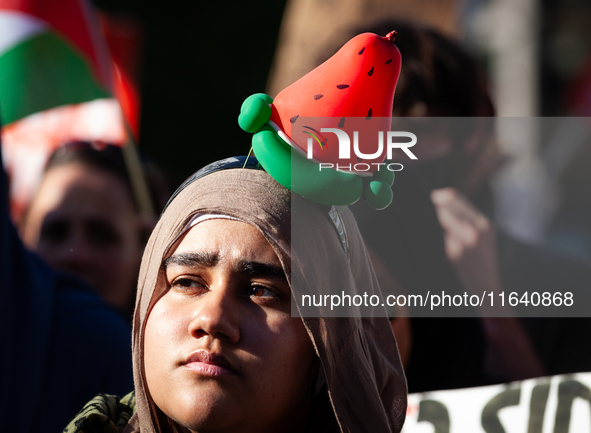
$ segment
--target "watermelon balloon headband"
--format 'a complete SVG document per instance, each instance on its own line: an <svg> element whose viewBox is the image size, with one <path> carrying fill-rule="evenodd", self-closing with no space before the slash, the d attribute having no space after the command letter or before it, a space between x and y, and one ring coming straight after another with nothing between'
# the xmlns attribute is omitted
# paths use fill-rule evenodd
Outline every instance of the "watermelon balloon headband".
<svg viewBox="0 0 591 433"><path fill-rule="evenodd" d="M393 43L396 32L391 32L385 38L369 32L362 34L350 40L331 58L279 93L274 100L270 96L261 93L252 95L243 102L238 121L243 130L253 133L252 146L259 163L280 184L307 199L325 205L349 205L364 197L372 208L383 209L391 203L394 172L379 167L385 158L386 151L376 154L375 147L377 131L389 131L394 94L401 66L400 52ZM364 171L338 170L338 166L357 167L358 157L340 158L338 135L320 132L325 128L340 128L353 138L353 131L359 128L359 121L364 122L361 126L374 132L374 139L359 143L359 150L365 154L372 154L372 164L363 163ZM310 159L310 148L316 150Z"/></svg>

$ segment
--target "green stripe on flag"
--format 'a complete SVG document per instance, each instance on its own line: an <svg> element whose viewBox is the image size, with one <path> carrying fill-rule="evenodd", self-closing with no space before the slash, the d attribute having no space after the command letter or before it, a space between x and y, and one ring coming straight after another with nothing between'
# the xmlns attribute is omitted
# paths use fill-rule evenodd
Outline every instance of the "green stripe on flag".
<svg viewBox="0 0 591 433"><path fill-rule="evenodd" d="M0 56L0 113L3 123L7 124L39 111L67 104L80 103L99 98L110 97L109 93L100 86L92 74L89 65L67 44L53 33L43 33L17 45Z"/></svg>

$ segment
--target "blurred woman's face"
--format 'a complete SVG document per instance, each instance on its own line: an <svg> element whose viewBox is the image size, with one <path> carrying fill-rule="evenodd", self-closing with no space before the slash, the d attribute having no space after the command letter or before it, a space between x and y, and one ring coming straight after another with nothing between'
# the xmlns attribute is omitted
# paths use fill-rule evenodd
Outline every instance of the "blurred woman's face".
<svg viewBox="0 0 591 433"><path fill-rule="evenodd" d="M77 163L53 167L45 174L37 193L29 208L22 229L23 239L26 245L37 253L56 269L72 273L86 279L107 302L123 310L130 310L133 306L139 266L143 249L140 218L134 206L126 185L115 175Z"/></svg>
<svg viewBox="0 0 591 433"><path fill-rule="evenodd" d="M291 290L280 262L272 247L258 229L246 223L225 219L213 219L199 223L188 232L163 263L157 284L166 292L156 303L149 314L145 330L144 349L145 373L149 392L156 405L169 417L194 432L203 430L252 432L300 431L304 429L312 394L317 365L315 352L301 319L290 315Z"/></svg>

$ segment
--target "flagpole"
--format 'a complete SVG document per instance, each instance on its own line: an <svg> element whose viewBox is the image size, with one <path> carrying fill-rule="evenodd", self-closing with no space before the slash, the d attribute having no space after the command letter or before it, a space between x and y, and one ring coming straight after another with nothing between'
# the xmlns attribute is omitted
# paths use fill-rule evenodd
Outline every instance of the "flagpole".
<svg viewBox="0 0 591 433"><path fill-rule="evenodd" d="M156 218L155 209L149 190L144 171L141 165L136 143L133 137L133 133L124 115L123 119L126 135L126 144L122 147L122 151L133 192L139 210L142 215L151 218Z"/></svg>

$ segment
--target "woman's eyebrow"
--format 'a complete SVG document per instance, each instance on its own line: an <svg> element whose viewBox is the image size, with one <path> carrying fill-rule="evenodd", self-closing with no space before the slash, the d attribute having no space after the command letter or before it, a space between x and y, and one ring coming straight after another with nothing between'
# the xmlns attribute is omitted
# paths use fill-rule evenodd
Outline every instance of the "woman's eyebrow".
<svg viewBox="0 0 591 433"><path fill-rule="evenodd" d="M190 253L184 253L172 255L163 262L162 266L165 271L169 265L187 266L190 267L196 266L203 267L211 267L216 265L219 260L219 256L217 252L194 252Z"/></svg>
<svg viewBox="0 0 591 433"><path fill-rule="evenodd" d="M269 277L277 278L278 277L287 281L283 267L255 261L240 260L235 267L237 272L246 273L250 275Z"/></svg>

